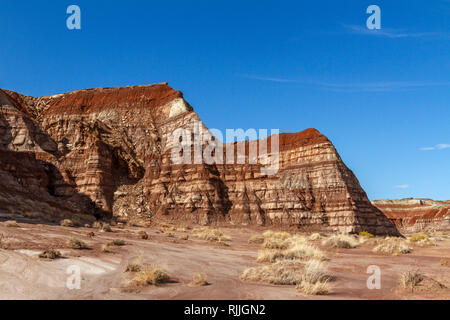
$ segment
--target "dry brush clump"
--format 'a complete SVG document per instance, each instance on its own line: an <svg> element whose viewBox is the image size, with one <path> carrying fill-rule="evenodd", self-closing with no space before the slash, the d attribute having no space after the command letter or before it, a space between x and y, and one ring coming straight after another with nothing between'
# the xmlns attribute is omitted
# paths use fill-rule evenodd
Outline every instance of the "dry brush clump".
<svg viewBox="0 0 450 320"><path fill-rule="evenodd" d="M415 245L424 247L425 246L431 246L436 244L426 235L424 234L415 234L410 237L409 240L410 243L414 243Z"/></svg>
<svg viewBox="0 0 450 320"><path fill-rule="evenodd" d="M65 219L60 221L60 225L64 227L74 227L74 224L72 220L68 219Z"/></svg>
<svg viewBox="0 0 450 320"><path fill-rule="evenodd" d="M325 254L319 249L315 246L309 243L305 238L297 237L293 237L285 240L287 245L285 249L264 249L259 252L257 260L259 262L267 262L271 263L275 262L279 260L308 260L310 259L325 260L326 258Z"/></svg>
<svg viewBox="0 0 450 320"><path fill-rule="evenodd" d="M420 271L419 269L412 269L414 270L409 270L401 274L400 281L401 286L405 289L408 289L412 291L423 281L424 277L424 276Z"/></svg>
<svg viewBox="0 0 450 320"><path fill-rule="evenodd" d="M241 280L253 282L260 282L278 285L293 285L297 284L301 282L302 270L302 263L298 261L281 260L269 265L260 266L246 269L240 277Z"/></svg>
<svg viewBox="0 0 450 320"><path fill-rule="evenodd" d="M108 244L111 246L125 246L126 244L125 240L119 239L115 239L113 240Z"/></svg>
<svg viewBox="0 0 450 320"><path fill-rule="evenodd" d="M141 264L140 259L137 259L132 262L128 263L128 264L126 268L125 272L138 272L142 270L142 268Z"/></svg>
<svg viewBox="0 0 450 320"><path fill-rule="evenodd" d="M371 250L376 253L381 253L395 255L403 254L407 254L412 252L412 248L408 246L407 242L404 239L396 237L387 237L383 239L379 239L377 242L377 246Z"/></svg>
<svg viewBox="0 0 450 320"><path fill-rule="evenodd" d="M330 237L324 240L322 243L323 246L339 248L347 248L345 249L356 248L358 245L358 240L353 237L353 236L343 234L339 234L337 235L333 235Z"/></svg>
<svg viewBox="0 0 450 320"><path fill-rule="evenodd" d="M19 226L19 225L16 221L10 220L11 221L7 221L3 224L5 224L5 227L10 228L18 228Z"/></svg>
<svg viewBox="0 0 450 320"><path fill-rule="evenodd" d="M62 257L62 256L61 252L57 250L49 249L50 250L46 250L40 254L39 253L39 258L44 259L52 260L57 259Z"/></svg>
<svg viewBox="0 0 450 320"><path fill-rule="evenodd" d="M264 242L265 238L263 236L259 235L254 235L253 237L252 235L248 241L249 244L255 243L256 244L262 244Z"/></svg>
<svg viewBox="0 0 450 320"><path fill-rule="evenodd" d="M132 286L141 287L151 285L158 285L170 282L171 279L169 274L160 268L156 266L151 266L153 267L143 269L135 273L134 277L128 281L128 285Z"/></svg>
<svg viewBox="0 0 450 320"><path fill-rule="evenodd" d="M208 241L212 242L216 242L225 244L232 239L225 235L224 234L220 229L212 229L205 227L201 227L203 228L198 228L193 230L193 236L199 239Z"/></svg>
<svg viewBox="0 0 450 320"><path fill-rule="evenodd" d="M207 276L203 274L199 273L195 273L192 280L189 285L192 286L198 287L199 286L205 286L209 285L209 282L207 280Z"/></svg>
<svg viewBox="0 0 450 320"><path fill-rule="evenodd" d="M67 246L72 249L79 250L87 249L88 248L86 244L82 241L78 239L74 238L71 238L67 240L66 243Z"/></svg>

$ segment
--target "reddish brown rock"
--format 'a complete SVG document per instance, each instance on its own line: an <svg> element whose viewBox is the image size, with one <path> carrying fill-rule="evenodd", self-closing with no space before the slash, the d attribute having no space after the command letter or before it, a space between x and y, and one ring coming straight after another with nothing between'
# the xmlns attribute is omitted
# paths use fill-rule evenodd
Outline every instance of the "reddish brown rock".
<svg viewBox="0 0 450 320"><path fill-rule="evenodd" d="M400 229L409 232L414 232L438 230L450 230L450 201L437 201L429 199L418 199L408 198L410 199L377 200L372 203L378 208Z"/></svg>
<svg viewBox="0 0 450 320"><path fill-rule="evenodd" d="M48 182L41 184L50 196L62 199L72 199L77 196L86 196L91 201L96 215L128 217L135 215L171 220L185 220L201 224L226 223L240 225L286 226L303 230L318 230L338 232L352 232L367 231L378 234L398 234L395 226L376 208L371 204L353 173L345 166L332 143L315 129L309 129L299 133L279 135L279 154L270 149L275 137L258 141L258 149L267 141L269 153L250 165L248 157L250 143L246 145L245 164L175 164L171 155L179 141L172 135L179 128L188 130L196 140L195 125L199 124L207 139L200 147L204 149L214 143L212 136L180 92L172 89L166 83L156 85L82 90L48 97L35 98L1 90L1 108L0 129L4 131L3 149L18 153L31 152L39 163L52 167L52 174L47 174ZM279 155L279 170L273 175L261 171L266 158L273 159ZM223 157L227 157L227 145L224 145ZM237 151L238 145L230 146ZM219 151L215 156L223 155Z"/></svg>

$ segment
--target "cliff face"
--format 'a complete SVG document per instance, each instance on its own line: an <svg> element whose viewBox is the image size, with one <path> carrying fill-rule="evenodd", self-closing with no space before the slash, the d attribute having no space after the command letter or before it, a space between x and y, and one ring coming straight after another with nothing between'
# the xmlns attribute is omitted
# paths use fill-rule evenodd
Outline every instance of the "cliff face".
<svg viewBox="0 0 450 320"><path fill-rule="evenodd" d="M201 224L229 223L233 224L278 225L296 227L302 230L315 230L347 232L367 231L379 234L397 234L396 228L378 209L372 206L353 173L345 166L332 143L314 128L295 134L281 134L257 141L258 152L266 143L268 152L251 162L249 155L251 142L246 143L243 164L224 164L199 162L192 158L192 163L178 164L173 160L173 151L184 137L176 138L173 133L180 129L188 130L195 141L199 127L205 140L199 145L202 152L211 145L220 145L224 150L211 155L226 158L232 148L237 151L238 145L222 145L204 125L180 92L172 89L166 84L145 86L82 90L54 96L35 98L8 91L0 91L0 130L2 134L0 157L23 163L22 158L27 154L28 177L34 189L8 189L14 194L26 198L39 198L42 203L58 202L60 210L100 216L118 216L126 218L135 215L174 220L185 220ZM266 162L276 158L280 161L274 173L265 172ZM18 181L26 170L14 176L2 166L0 174L10 174L8 181ZM4 207L14 205L15 200L10 197ZM272 150L278 139L279 153ZM194 156L196 146L189 146Z"/></svg>
<svg viewBox="0 0 450 320"><path fill-rule="evenodd" d="M429 199L402 199L400 200L395 199L391 200L377 200L372 203L378 208L400 229L409 232L416 232L432 230L450 230L450 201L436 201Z"/></svg>

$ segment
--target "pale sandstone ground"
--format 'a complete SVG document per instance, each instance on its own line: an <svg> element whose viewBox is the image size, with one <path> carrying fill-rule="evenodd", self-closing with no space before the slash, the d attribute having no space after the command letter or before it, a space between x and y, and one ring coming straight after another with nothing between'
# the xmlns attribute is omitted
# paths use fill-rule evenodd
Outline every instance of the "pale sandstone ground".
<svg viewBox="0 0 450 320"><path fill-rule="evenodd" d="M330 259L327 264L332 274L337 277L328 296L307 296L296 291L294 286L280 286L240 281L239 276L246 268L259 265L256 260L259 244L247 244L251 235L259 234L264 230L229 228L221 229L232 238L229 247L196 239L191 235L191 231L183 232L173 231L176 239L157 232L157 227L141 228L134 227L114 228L114 233L102 233L92 228L70 228L18 220L20 228L6 228L3 217L0 221L0 235L3 249L0 249L0 299L450 299L449 291L432 289L418 292L410 292L397 288L401 272L417 267L426 275L450 288L449 265L441 265L441 258L450 260L450 241L439 241L435 247L414 247L412 254L394 256L372 253L373 245L364 244L355 249L328 249L321 247ZM140 257L142 264L157 265L169 273L175 282L155 287L151 286L137 291L125 291L125 281L131 276L124 272L128 263ZM367 275L366 270L369 265L378 265L382 271L382 290L368 290L366 286ZM70 290L66 289L67 267L74 264L80 266L82 273L81 290ZM36 255L48 248L59 249L65 258L52 261L41 260ZM72 236L86 242L91 250L73 250L65 248L65 241ZM211 285L202 287L190 287L189 283L196 272L206 274ZM100 246L114 239L124 239L128 245L121 247L111 247L111 253L103 253ZM145 230L151 237L147 240L141 240L137 234L137 230ZM189 240L179 239L184 234L190 234ZM95 237L89 237L88 232L95 232ZM320 241L315 243L320 246Z"/></svg>

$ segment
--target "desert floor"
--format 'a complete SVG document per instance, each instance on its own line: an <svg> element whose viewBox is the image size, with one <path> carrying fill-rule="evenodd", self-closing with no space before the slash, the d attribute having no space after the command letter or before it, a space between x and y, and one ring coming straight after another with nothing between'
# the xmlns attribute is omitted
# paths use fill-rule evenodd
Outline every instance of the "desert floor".
<svg viewBox="0 0 450 320"><path fill-rule="evenodd" d="M113 227L113 232L101 232L93 228L75 228L44 224L13 217L18 223L18 227L7 227L5 221L12 218L4 216L0 218L0 299L232 299L432 299L450 299L449 289L450 285L450 239L438 241L435 246L419 247L414 245L412 253L395 256L371 252L374 245L366 243L352 249L323 248L320 241L311 242L327 253L326 265L335 279L331 284L330 294L323 296L308 296L297 291L294 286L273 285L241 281L239 277L246 268L261 265L255 261L261 244L249 244L248 240L253 235L261 234L264 230L226 227L220 229L231 239L228 246L215 242L210 242L194 238L190 229L160 231L161 227L135 227L131 226ZM126 283L133 275L124 272L128 264L138 258L143 265L156 265L168 272L173 280L170 284L131 289ZM445 286L425 285L413 291L400 288L399 279L402 272L418 268L423 274ZM366 270L371 264L381 268L381 289L369 290L365 284L369 275ZM69 290L65 284L71 275L66 272L71 265L79 266L81 273L81 289ZM45 260L38 257L41 252L49 248L58 249L64 258L53 260ZM90 248L86 250L68 249L65 242L72 237L82 240ZM189 285L195 273L205 274L210 285L198 287ZM127 245L109 247L109 252L103 252L101 246L115 239L124 239ZM142 240L138 235L139 230L146 230L150 239ZM189 234L189 240L180 239Z"/></svg>

